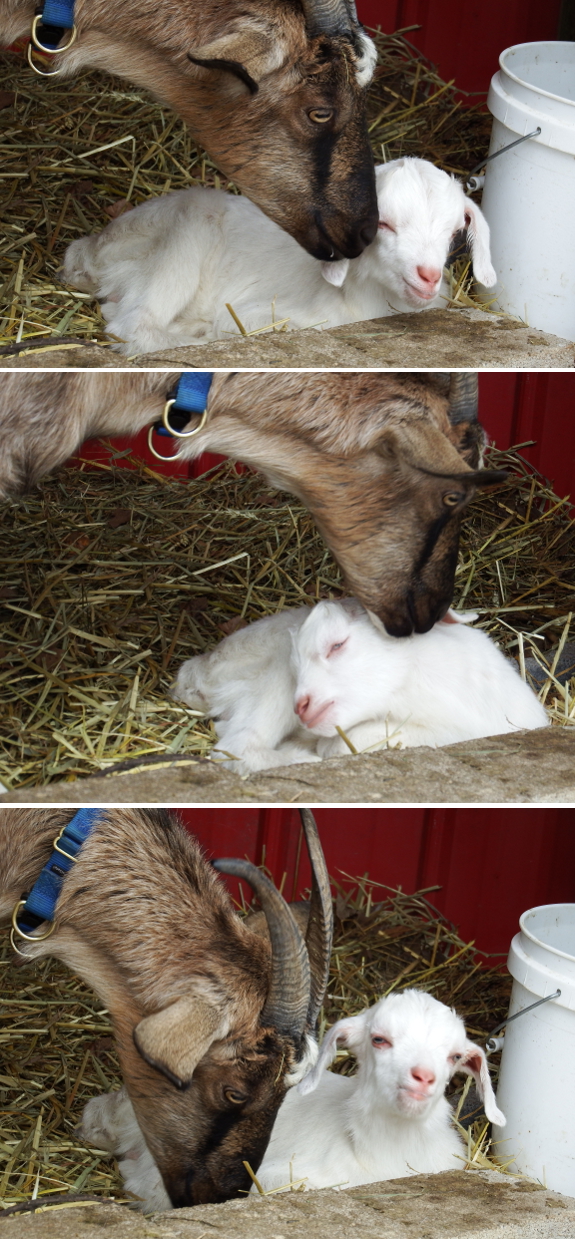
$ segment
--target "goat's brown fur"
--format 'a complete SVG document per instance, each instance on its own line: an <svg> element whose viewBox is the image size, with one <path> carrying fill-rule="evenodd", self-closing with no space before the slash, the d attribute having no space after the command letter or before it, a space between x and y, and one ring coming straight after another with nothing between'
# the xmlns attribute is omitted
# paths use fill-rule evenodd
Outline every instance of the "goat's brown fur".
<svg viewBox="0 0 575 1239"><path fill-rule="evenodd" d="M308 36L302 7L294 0L207 0L203 5L189 0L125 0L119 5L106 0L76 0L77 42L58 57L58 71L68 75L85 66L106 70L146 88L180 115L223 173L317 258L328 258L331 251L353 258L373 237L378 226L373 165L365 121L365 90L356 81L358 54L355 36ZM30 32L36 0L0 0L0 37L5 44ZM191 62L189 55L207 61L239 62L257 87L255 94L232 72ZM334 117L326 124L313 124L308 113L319 108L332 108ZM360 238L361 226L368 226L369 236Z"/></svg>
<svg viewBox="0 0 575 1239"><path fill-rule="evenodd" d="M256 1169L264 1153L276 1113L287 1088L286 1074L297 1068L305 1051L304 1038L259 1025L269 986L271 953L268 938L249 932L234 911L226 889L203 858L200 848L172 815L161 810L104 809L61 889L52 937L34 944L18 941L18 947L30 960L53 954L93 987L111 1014L125 1083L139 1122L175 1206L226 1199L250 1185L242 1163L246 1159ZM15 903L31 886L51 854L53 838L74 814L71 809L0 810L0 921L8 922ZM177 1030L183 1055L196 1045L196 1058L180 1092L170 1081L170 1071L153 1067L138 1050L140 1028L145 1031L156 1012L184 1013ZM244 1105L231 1104L224 1094L231 1089L247 1095Z"/></svg>
<svg viewBox="0 0 575 1239"><path fill-rule="evenodd" d="M427 630L451 604L461 513L478 486L498 480L495 474L475 472L484 436L475 420L452 425L443 376L384 373L238 373L215 373L208 403L209 423L198 436L181 441L180 454L188 460L206 451L218 452L243 461L262 471L270 483L296 494L309 509L344 574L348 589L396 635ZM85 438L100 434L133 434L159 416L176 374L151 372L137 374L97 372L86 374L34 375L21 373L3 376L0 392L0 421L3 432L0 496L12 497L67 458ZM444 494L455 491L461 497L453 507L445 507Z"/></svg>

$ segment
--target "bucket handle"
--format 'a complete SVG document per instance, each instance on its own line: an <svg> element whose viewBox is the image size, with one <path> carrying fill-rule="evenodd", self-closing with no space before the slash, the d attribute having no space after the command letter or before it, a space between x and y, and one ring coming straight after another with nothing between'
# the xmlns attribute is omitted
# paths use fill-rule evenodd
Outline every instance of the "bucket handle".
<svg viewBox="0 0 575 1239"><path fill-rule="evenodd" d="M486 1048L489 1053L493 1053L502 1048L503 1038L499 1038L495 1035L508 1024L527 1013L544 1004L561 996L561 990L557 988L557 991L547 996L540 999L519 1011L500 1023L492 1032L486 1043Z"/></svg>
<svg viewBox="0 0 575 1239"><path fill-rule="evenodd" d="M467 185L468 192L472 192L483 187L484 181L484 177L479 177L475 175L490 161L520 144L541 134L541 128L537 127L534 131L519 138L490 155L485 159L479 162L470 173Z"/></svg>

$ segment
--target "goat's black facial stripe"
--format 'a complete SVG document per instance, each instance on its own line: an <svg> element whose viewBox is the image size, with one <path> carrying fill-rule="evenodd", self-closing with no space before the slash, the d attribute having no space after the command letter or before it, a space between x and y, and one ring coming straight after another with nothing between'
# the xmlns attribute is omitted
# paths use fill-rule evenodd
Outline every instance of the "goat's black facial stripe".
<svg viewBox="0 0 575 1239"><path fill-rule="evenodd" d="M231 1131L238 1123L242 1117L242 1110L238 1108L233 1110L221 1112L214 1120L209 1134L206 1140L198 1149L198 1157L204 1158L217 1149Z"/></svg>
<svg viewBox="0 0 575 1239"><path fill-rule="evenodd" d="M313 150L313 163L314 183L318 193L322 194L331 175L331 165L336 136L329 128L325 131L318 126L318 131Z"/></svg>
<svg viewBox="0 0 575 1239"><path fill-rule="evenodd" d="M414 567L415 574L419 574L423 569L431 556L440 535L443 530L451 518L451 513L446 510L431 526L428 531L425 543L420 556Z"/></svg>

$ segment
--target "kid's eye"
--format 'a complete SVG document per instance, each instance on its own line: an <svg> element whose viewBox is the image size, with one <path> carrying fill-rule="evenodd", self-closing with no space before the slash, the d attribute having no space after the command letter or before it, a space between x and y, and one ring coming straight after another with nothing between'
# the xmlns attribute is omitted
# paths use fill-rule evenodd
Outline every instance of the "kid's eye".
<svg viewBox="0 0 575 1239"><path fill-rule="evenodd" d="M380 1035L374 1035L371 1039L372 1045L376 1048L380 1048L391 1047L392 1043L385 1037Z"/></svg>
<svg viewBox="0 0 575 1239"><path fill-rule="evenodd" d="M335 652L339 650L346 644L345 640L334 644L330 648L328 654L328 658Z"/></svg>
<svg viewBox="0 0 575 1239"><path fill-rule="evenodd" d="M463 1056L464 1055L458 1054L454 1054L449 1056L449 1061L454 1064L462 1060Z"/></svg>
<svg viewBox="0 0 575 1239"><path fill-rule="evenodd" d="M386 229L395 233L396 229L390 224L386 221L380 220L378 223L378 227L383 230Z"/></svg>

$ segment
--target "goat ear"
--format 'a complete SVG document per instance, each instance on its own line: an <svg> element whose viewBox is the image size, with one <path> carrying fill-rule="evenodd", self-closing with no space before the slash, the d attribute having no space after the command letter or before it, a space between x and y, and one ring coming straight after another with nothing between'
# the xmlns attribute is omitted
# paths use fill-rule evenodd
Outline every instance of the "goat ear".
<svg viewBox="0 0 575 1239"><path fill-rule="evenodd" d="M452 624L467 624L475 622L479 617L479 613L475 611L464 611L458 612L451 608L450 608L442 618L441 622Z"/></svg>
<svg viewBox="0 0 575 1239"><path fill-rule="evenodd" d="M382 432L374 446L376 451L385 459L396 464L402 453L402 446L400 436L393 428L389 427Z"/></svg>
<svg viewBox="0 0 575 1239"><path fill-rule="evenodd" d="M349 1044L351 1049L357 1041L357 1032L363 1029L364 1020L362 1015L339 1020L327 1033L321 1045L317 1061L313 1069L304 1078L297 1087L298 1091L305 1095L315 1090L325 1069L329 1066L335 1056L339 1044L344 1045Z"/></svg>
<svg viewBox="0 0 575 1239"><path fill-rule="evenodd" d="M214 1040L225 1035L220 1012L212 1005L200 998L189 996L180 999L161 1011L145 1018L136 1026L133 1036L137 1050L146 1062L166 1076L178 1089L185 1089L190 1084L195 1068Z"/></svg>
<svg viewBox="0 0 575 1239"><path fill-rule="evenodd" d="M499 1126L505 1126L506 1118L498 1108L492 1086L484 1050L473 1042L466 1041L464 1058L457 1064L457 1069L473 1076L488 1119Z"/></svg>
<svg viewBox="0 0 575 1239"><path fill-rule="evenodd" d="M497 284L497 276L491 262L489 239L490 235L489 225L478 206L470 198L465 198L465 223L467 231L467 237L471 251L473 272L476 278L480 283L489 288Z"/></svg>
<svg viewBox="0 0 575 1239"><path fill-rule="evenodd" d="M282 50L262 31L250 26L249 21L242 30L219 38L187 54L189 60L203 68L224 71L233 75L244 83L252 95L258 92L258 80L281 63L282 56L277 54Z"/></svg>
<svg viewBox="0 0 575 1239"><path fill-rule="evenodd" d="M332 262L322 262L321 267L321 272L324 279L330 284L337 287L342 287L348 273L349 263L348 259L341 260Z"/></svg>

